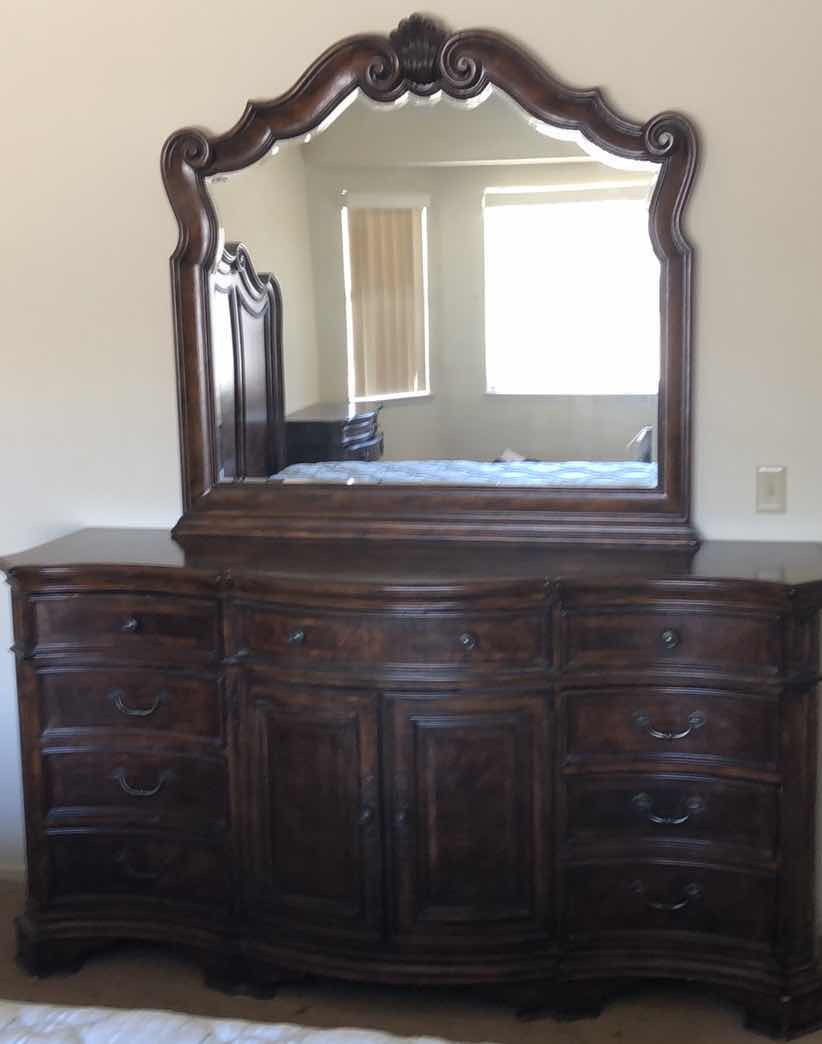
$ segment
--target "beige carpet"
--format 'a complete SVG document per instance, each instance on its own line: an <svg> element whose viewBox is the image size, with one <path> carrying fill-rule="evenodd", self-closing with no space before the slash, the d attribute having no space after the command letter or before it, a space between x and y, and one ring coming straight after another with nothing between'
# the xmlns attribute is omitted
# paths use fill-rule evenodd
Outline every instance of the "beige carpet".
<svg viewBox="0 0 822 1044"><path fill-rule="evenodd" d="M281 989L274 999L265 1001L229 996L204 988L198 968L154 948L134 947L119 949L89 960L77 974L36 980L23 973L15 964L12 920L22 907L22 889L2 881L0 891L0 998L40 1003L169 1009L216 1017L290 1023L329 1028L349 1026L377 1029L403 1036L431 1035L456 1041L507 1044L744 1044L766 1039L743 1030L740 1012L734 1007L691 991L653 988L612 1003L600 1018L563 1024L549 1018L524 1023L516 1020L511 1011L471 994L425 990L377 988L327 982ZM806 1044L822 1044L821 1031L803 1038Z"/></svg>

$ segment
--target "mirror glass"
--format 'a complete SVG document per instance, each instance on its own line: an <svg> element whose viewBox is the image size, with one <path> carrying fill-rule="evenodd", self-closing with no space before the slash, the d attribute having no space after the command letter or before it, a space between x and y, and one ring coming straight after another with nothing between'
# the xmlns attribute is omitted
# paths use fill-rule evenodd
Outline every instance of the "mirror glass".
<svg viewBox="0 0 822 1044"><path fill-rule="evenodd" d="M253 167L208 181L225 243L244 243L256 271L274 275L282 296L282 352L286 450L270 478L276 482L416 483L476 486L654 488L658 485L658 398L660 374L660 266L649 235L649 209L660 165L611 157L573 133L538 123L501 92L489 90L478 102L408 97L391 106L354 94L323 127L303 138L283 141ZM221 354L213 336L219 443L222 392L231 383L234 363L230 348ZM222 449L221 479L232 479L230 451ZM215 316L224 306L213 291L209 301Z"/></svg>

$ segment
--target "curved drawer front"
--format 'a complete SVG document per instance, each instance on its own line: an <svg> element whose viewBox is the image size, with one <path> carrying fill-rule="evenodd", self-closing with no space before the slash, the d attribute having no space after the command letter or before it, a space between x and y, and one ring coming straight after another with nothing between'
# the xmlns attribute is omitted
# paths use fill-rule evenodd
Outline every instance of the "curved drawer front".
<svg viewBox="0 0 822 1044"><path fill-rule="evenodd" d="M573 847L633 846L643 842L707 842L715 845L739 847L764 859L773 858L777 841L777 791L775 786L698 776L639 774L635 775L610 774L603 776L567 777L566 782L566 840Z"/></svg>
<svg viewBox="0 0 822 1044"><path fill-rule="evenodd" d="M213 904L228 901L229 891L226 858L222 846L125 835L73 835L49 836L48 844L52 898L59 901L62 897L74 901L86 898L95 904L105 897L121 897L125 902L137 897L175 900L183 904Z"/></svg>
<svg viewBox="0 0 822 1044"><path fill-rule="evenodd" d="M693 932L739 939L764 945L771 943L775 927L775 878L769 874L702 866L632 862L574 866L568 870L566 879L567 911L566 930L571 937L595 937L610 933Z"/></svg>
<svg viewBox="0 0 822 1044"><path fill-rule="evenodd" d="M565 666L570 670L585 671L675 666L709 670L749 676L755 674L776 675L782 666L782 636L778 620L774 617L717 612L669 612L662 610L642 611L628 607L612 611L570 611L566 619L566 641Z"/></svg>
<svg viewBox="0 0 822 1044"><path fill-rule="evenodd" d="M778 758L779 740L778 704L773 700L728 692L696 689L688 690L637 687L632 689L584 690L569 693L567 697L566 753L569 761L608 759L660 759L674 763L691 759L737 763L775 770Z"/></svg>
<svg viewBox="0 0 822 1044"><path fill-rule="evenodd" d="M50 823L89 818L126 825L130 823L165 829L177 829L192 833L215 833L225 829L228 803L225 767L221 758L174 755L166 753L103 750L51 751L44 752L45 800Z"/></svg>
<svg viewBox="0 0 822 1044"><path fill-rule="evenodd" d="M379 664L453 665L496 664L502 667L538 666L545 663L548 655L548 631L544 612L484 614L433 613L418 614L358 613L339 615L295 611L284 612L244 607L239 612L239 646L254 655L269 656L296 666L303 664L347 666L352 663Z"/></svg>
<svg viewBox="0 0 822 1044"><path fill-rule="evenodd" d="M156 732L156 742L164 742L168 735L187 735L220 742L224 735L222 706L218 686L213 679L193 675L120 668L108 670L41 671L39 677L43 733L64 730L113 729L130 733L142 731Z"/></svg>
<svg viewBox="0 0 822 1044"><path fill-rule="evenodd" d="M78 594L35 596L31 599L35 654L68 653L99 648L118 660L143 659L183 660L214 658L219 648L217 604L207 600L139 594Z"/></svg>

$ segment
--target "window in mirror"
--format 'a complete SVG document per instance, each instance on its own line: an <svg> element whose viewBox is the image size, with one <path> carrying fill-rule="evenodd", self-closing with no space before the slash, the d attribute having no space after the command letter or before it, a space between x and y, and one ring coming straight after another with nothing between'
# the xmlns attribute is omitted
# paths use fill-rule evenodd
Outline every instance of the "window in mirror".
<svg viewBox="0 0 822 1044"><path fill-rule="evenodd" d="M614 186L584 187L571 182L538 189L488 189L483 200L485 271L485 346L487 390L491 394L528 395L657 395L659 379L659 265L648 234L648 207L653 178L631 178Z"/></svg>
<svg viewBox="0 0 822 1044"><path fill-rule="evenodd" d="M343 262L346 299L346 329L349 401L361 402L424 395L429 393L427 234L427 206L422 202L386 198L359 199L351 196L342 209Z"/></svg>

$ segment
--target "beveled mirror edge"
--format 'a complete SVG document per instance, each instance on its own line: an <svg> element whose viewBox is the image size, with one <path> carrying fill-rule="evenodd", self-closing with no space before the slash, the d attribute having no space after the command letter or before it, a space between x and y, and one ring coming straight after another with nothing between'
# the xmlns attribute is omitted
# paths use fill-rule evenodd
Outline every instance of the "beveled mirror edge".
<svg viewBox="0 0 822 1044"><path fill-rule="evenodd" d="M193 127L177 131L166 141L162 156L163 181L178 223L179 237L171 262L184 513L175 529L175 536L236 533L293 539L381 539L503 541L687 548L699 546L690 518L690 443L693 252L681 225L697 164L697 138L691 122L679 113L663 112L641 125L625 118L610 106L600 89L572 89L553 77L536 57L508 37L490 30L466 30L451 34L431 19L413 14L388 36L363 34L346 38L324 52L288 92L269 102L249 102L236 126L217 136ZM441 91L457 99L476 98L491 85L500 88L532 116L556 126L581 131L588 140L621 157L658 162L661 168L651 212L652 239L661 263L661 373L659 407L660 480L657 489L539 489L451 487L315 487L254 482L218 483L208 321L208 274L220 245L219 221L205 185L208 177L246 167L266 154L276 140L303 135L323 122L356 88L376 101L391 102L408 92L424 96Z"/></svg>

